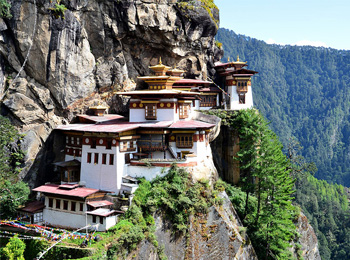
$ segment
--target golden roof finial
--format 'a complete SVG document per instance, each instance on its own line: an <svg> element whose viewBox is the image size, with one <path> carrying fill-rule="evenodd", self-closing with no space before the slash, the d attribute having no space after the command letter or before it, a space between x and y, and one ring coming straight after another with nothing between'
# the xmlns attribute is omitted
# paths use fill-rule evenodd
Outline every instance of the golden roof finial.
<svg viewBox="0 0 350 260"><path fill-rule="evenodd" d="M229 58L228 56L227 61L230 62L230 57Z"/></svg>
<svg viewBox="0 0 350 260"><path fill-rule="evenodd" d="M160 56L159 61L159 65L162 65L162 60Z"/></svg>
<svg viewBox="0 0 350 260"><path fill-rule="evenodd" d="M237 56L237 62L239 62L240 61L239 56L238 54Z"/></svg>

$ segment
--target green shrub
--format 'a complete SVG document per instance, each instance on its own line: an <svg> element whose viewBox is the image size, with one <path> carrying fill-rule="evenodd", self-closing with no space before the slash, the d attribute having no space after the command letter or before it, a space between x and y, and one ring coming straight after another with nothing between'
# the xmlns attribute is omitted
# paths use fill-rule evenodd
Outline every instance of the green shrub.
<svg viewBox="0 0 350 260"><path fill-rule="evenodd" d="M10 19L12 16L10 11L11 7L11 4L6 0L0 0L0 16L1 18L5 18Z"/></svg>

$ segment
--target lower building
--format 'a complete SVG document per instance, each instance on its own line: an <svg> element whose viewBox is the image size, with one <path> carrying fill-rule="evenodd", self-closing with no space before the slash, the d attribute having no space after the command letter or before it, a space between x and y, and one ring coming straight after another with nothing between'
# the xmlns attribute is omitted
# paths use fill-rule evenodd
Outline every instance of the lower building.
<svg viewBox="0 0 350 260"><path fill-rule="evenodd" d="M43 210L43 221L48 225L63 228L74 229L78 229L89 226L96 231L106 231L117 223L117 214L123 213L110 209L112 203L105 200L105 197L108 192L90 188L83 187L78 184L65 184L61 185L55 184L46 184L33 189L33 191L40 192L44 200L45 207Z"/></svg>

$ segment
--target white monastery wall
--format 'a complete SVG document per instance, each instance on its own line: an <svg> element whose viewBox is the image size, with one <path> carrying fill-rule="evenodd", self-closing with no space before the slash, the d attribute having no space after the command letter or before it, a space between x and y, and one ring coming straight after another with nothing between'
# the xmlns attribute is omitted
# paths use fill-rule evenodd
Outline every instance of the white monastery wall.
<svg viewBox="0 0 350 260"><path fill-rule="evenodd" d="M104 146L95 146L97 147L92 149L90 145L83 145L82 150L81 176L80 180L86 182L86 187L116 192L118 191L118 177L120 178L122 177L117 176L117 160L116 151L117 147L112 146L112 149L108 149ZM102 164L102 155L103 153L107 154L106 164ZM113 159L113 165L110 165L110 154L114 154ZM88 153L91 153L91 163L87 162ZM96 152L98 155L98 163L94 163Z"/></svg>
<svg viewBox="0 0 350 260"><path fill-rule="evenodd" d="M238 88L235 86L228 86L228 92L231 97L230 100L230 108L228 109L233 110L248 109L253 107L253 99L251 86L248 86L248 91L245 96L245 104L239 104L239 97L236 90Z"/></svg>

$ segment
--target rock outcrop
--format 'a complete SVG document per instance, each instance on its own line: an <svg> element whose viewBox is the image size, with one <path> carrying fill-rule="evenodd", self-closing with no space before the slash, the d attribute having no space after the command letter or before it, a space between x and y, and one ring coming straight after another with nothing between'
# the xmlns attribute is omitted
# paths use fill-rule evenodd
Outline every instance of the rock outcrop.
<svg viewBox="0 0 350 260"><path fill-rule="evenodd" d="M63 0L59 3L68 7L64 13L55 13L55 1L35 0L10 0L12 5L11 12L13 17L8 20L0 20L0 94L3 99L1 113L9 117L25 135L24 142L27 150L25 168L22 175L33 186L38 184L34 177L38 168L32 166L36 156L43 157L45 152L42 148L49 134L55 126L71 120L74 114L85 112L89 105L94 105L98 100L109 103L112 112L126 112L127 101L113 96L111 91L136 89L139 85L136 76L149 74L149 64L155 64L161 56L164 64L176 66L187 71L186 77L204 79L214 74L213 63L220 58L221 52L215 45L214 37L217 31L218 10L214 8L208 13L200 0L191 1L161 0L112 0L104 1L82 0ZM24 69L17 79L13 81L27 56L28 49L30 52Z"/></svg>
<svg viewBox="0 0 350 260"><path fill-rule="evenodd" d="M312 227L309 223L307 218L306 217L303 213L301 213L298 218L296 226L297 226L297 233L299 233L299 238L297 242L301 246L299 250L300 250L300 254L303 258L305 260L321 260L321 258L318 245L318 241L315 233L313 228ZM296 253L294 256L297 257Z"/></svg>
<svg viewBox="0 0 350 260"><path fill-rule="evenodd" d="M257 260L257 257L248 237L245 233L245 229L242 224L227 195L224 191L221 195L224 199L224 203L221 207L216 206L212 206L207 214L203 214L191 217L190 221L190 225L187 237L182 235L176 237L171 230L171 224L159 215L155 216L156 231L155 233L160 247L164 247L164 254L170 260L188 259L203 260L207 259L216 260L227 260L231 259L244 260ZM127 259L144 260L159 259L157 250L150 242L146 241L141 242L137 250L130 253Z"/></svg>

